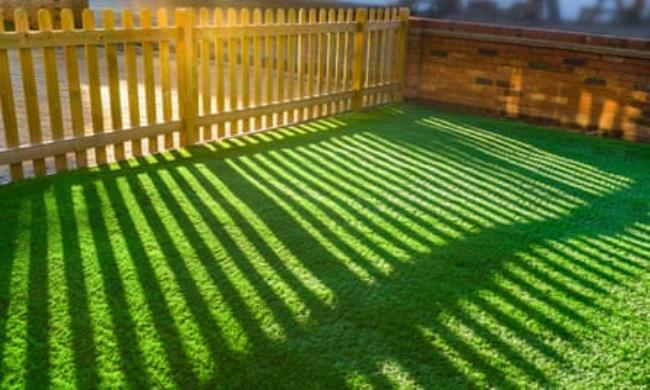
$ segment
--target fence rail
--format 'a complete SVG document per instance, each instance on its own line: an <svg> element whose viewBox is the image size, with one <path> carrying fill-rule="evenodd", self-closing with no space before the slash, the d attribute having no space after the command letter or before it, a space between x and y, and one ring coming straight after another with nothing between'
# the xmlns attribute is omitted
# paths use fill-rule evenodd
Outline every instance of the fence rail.
<svg viewBox="0 0 650 390"><path fill-rule="evenodd" d="M0 11L0 109L3 127L0 133L0 179L15 179L115 161L168 149L284 126L333 114L401 100L404 83L408 9L292 9L263 10L182 9L169 13L165 10L123 11L118 19L111 9L95 15L91 10L83 10L81 29L75 26L71 10L61 11L61 26L54 29L51 11L41 9L38 14L38 30L31 30L27 12L20 8L14 12L14 30L7 31Z"/></svg>

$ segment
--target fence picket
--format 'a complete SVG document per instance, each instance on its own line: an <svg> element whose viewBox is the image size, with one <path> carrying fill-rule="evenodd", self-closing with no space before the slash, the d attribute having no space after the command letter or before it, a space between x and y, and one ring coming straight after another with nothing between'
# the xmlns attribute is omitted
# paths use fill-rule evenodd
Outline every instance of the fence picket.
<svg viewBox="0 0 650 390"><path fill-rule="evenodd" d="M297 70L298 100L302 100L306 95L305 81L306 59L308 57L308 53L306 50L307 38L305 34L299 34L297 43L298 47ZM306 11L304 8L300 8L298 12L298 25L302 25L306 24ZM303 106L297 110L296 121L300 122L303 121L305 111Z"/></svg>
<svg viewBox="0 0 650 390"><path fill-rule="evenodd" d="M379 81L381 72L381 51L382 53L381 39L383 31L381 30L375 30L374 35L373 63L372 69L373 71L372 87L376 87L380 85ZM381 97L381 93L377 92L375 93L371 93L372 101L372 106L380 104ZM384 17L382 8L376 9L375 22L382 21Z"/></svg>
<svg viewBox="0 0 650 390"><path fill-rule="evenodd" d="M297 36L294 34L289 34L287 37L288 50L287 59L287 89L286 98L289 102L295 99L296 65L296 50ZM287 14L287 20L288 24L292 25L296 24L296 9L290 8ZM295 122L295 110L290 110L287 115L287 120L289 124Z"/></svg>
<svg viewBox="0 0 650 390"><path fill-rule="evenodd" d="M14 91L11 78L11 70L7 50L0 49L0 104L2 108L2 115L5 134L5 141L8 148L16 147L20 144L18 128L17 124L16 111L14 99ZM10 164L10 175L13 180L18 180L23 178L23 169L21 161ZM5 32L5 27L3 10L0 9L0 33Z"/></svg>
<svg viewBox="0 0 650 390"><path fill-rule="evenodd" d="M314 80L316 63L317 37L317 33L309 33L309 42L307 62L307 75L308 79L307 90L307 97L309 98L314 97L317 92L317 88L315 92ZM317 11L313 8L309 10L309 15L308 24L313 25L317 23ZM306 121L314 117L314 112L315 108L308 105L305 118Z"/></svg>
<svg viewBox="0 0 650 390"><path fill-rule="evenodd" d="M216 96L217 112L222 114L225 110L225 80L224 76L225 66L224 39L217 37L214 42L215 48L215 55L216 59L215 63L216 83ZM214 24L217 28L223 26L224 16L222 8L216 8L214 12ZM215 138L219 139L225 136L225 123L221 122L216 123L217 133Z"/></svg>
<svg viewBox="0 0 650 390"><path fill-rule="evenodd" d="M345 55L343 74L343 91L352 90L352 81L354 46L355 33L346 32L344 45ZM346 22L351 23L355 20L355 11L352 9L348 9L346 13ZM344 101L344 109L348 110L348 107L352 108L352 101Z"/></svg>
<svg viewBox="0 0 650 390"><path fill-rule="evenodd" d="M339 92L343 89L341 85L342 79L342 71L344 67L345 56L344 53L344 33L338 32L335 37L335 47L336 59L334 62L334 74L332 92ZM336 20L339 24L345 22L345 10L341 8L336 11ZM335 106L335 112L337 112L341 109L340 102L337 102Z"/></svg>
<svg viewBox="0 0 650 390"><path fill-rule="evenodd" d="M326 49L325 74L324 93L329 95L332 91L332 87L331 83L333 82L332 72L334 67L333 64L337 59L335 50L335 37L332 32L328 32L326 40ZM327 22L332 24L336 22L336 12L334 9L330 9L328 12ZM333 103L325 105L325 114L328 115L332 112Z"/></svg>
<svg viewBox="0 0 650 390"><path fill-rule="evenodd" d="M126 43L124 48L125 58L125 66L127 81L129 119L129 123L131 128L139 127L141 122L140 119L140 108L139 91L137 69L136 48L136 44L132 43ZM122 14L122 20L123 28L127 30L134 30L134 20L132 10L124 10ZM138 156L142 155L142 148L140 139L131 141L131 152L133 156Z"/></svg>
<svg viewBox="0 0 650 390"><path fill-rule="evenodd" d="M162 112L164 122L170 122L173 117L171 86L170 61L170 44L167 40L162 40L159 45L160 72L162 103ZM168 14L166 8L160 8L157 12L157 21L158 27L163 28L168 27ZM165 135L165 140L164 145L167 150L174 146L173 134L170 133Z"/></svg>
<svg viewBox="0 0 650 390"><path fill-rule="evenodd" d="M320 96L324 94L324 89L325 67L326 33L322 32L317 35L316 69L316 78L315 95ZM318 12L318 19L317 23L322 24L326 23L327 19L327 11L321 7ZM323 105L314 106L314 117L317 118L322 115Z"/></svg>
<svg viewBox="0 0 650 390"><path fill-rule="evenodd" d="M386 62L388 61L382 61L383 58L390 58L387 53L388 31L386 30L381 30L380 35L379 58L379 76L377 81L380 86L384 86L386 81L385 82L386 67L387 69ZM390 9L387 8L383 10L383 16L382 20L387 23L390 22ZM378 103L382 104L386 102L386 93L382 91L378 95Z"/></svg>
<svg viewBox="0 0 650 390"><path fill-rule="evenodd" d="M66 46L64 49L64 54L66 69L66 75L68 86L72 126L73 135L75 138L83 136L85 131L84 127L83 106L81 91L77 47L73 46ZM63 31L74 31L74 13L69 9L64 9L61 13L61 22ZM75 162L77 167L82 168L87 166L87 154L86 150L75 150Z"/></svg>
<svg viewBox="0 0 650 390"><path fill-rule="evenodd" d="M62 139L64 135L62 112L60 95L59 80L57 67L56 50L51 47L47 47L42 50L48 104L48 109L52 138L56 140ZM37 16L40 31L52 31L52 16L49 10L45 9L39 9ZM65 170L67 166L66 155L55 155L55 167L57 172Z"/></svg>
<svg viewBox="0 0 650 390"><path fill-rule="evenodd" d="M206 37L202 37L200 43L199 54L200 58L201 88L201 108L200 112L204 115L208 114L212 112L211 103L211 79L210 64L211 60L210 45L210 40ZM209 27L209 10L203 6L199 12L199 26L204 27ZM210 139L210 127L202 127L201 129L200 139L204 141Z"/></svg>
<svg viewBox="0 0 650 390"><path fill-rule="evenodd" d="M364 88L369 89L374 86L375 64L376 32L370 29L367 29L366 38L366 52L365 75ZM374 104L373 94L369 93L363 97L364 101L364 107L370 106ZM376 8L370 8L368 15L368 24L376 22Z"/></svg>
<svg viewBox="0 0 650 390"><path fill-rule="evenodd" d="M85 46L85 54L89 89L92 127L94 133L100 133L104 132L104 125L103 108L101 98L101 90L97 46L89 44ZM82 23L85 31L94 31L95 25L94 13L91 10L87 9L82 12ZM107 161L106 151L105 147L96 147L95 150L96 159L98 164L105 164Z"/></svg>
<svg viewBox="0 0 650 390"><path fill-rule="evenodd" d="M262 48L262 37L260 34L256 34L253 39L253 80L254 86L254 106L259 108L262 104L262 83L263 79L262 68L263 57ZM262 26L262 10L256 7L253 12L253 26ZM254 129L258 130L263 128L262 117L254 117Z"/></svg>
<svg viewBox="0 0 650 390"><path fill-rule="evenodd" d="M144 70L144 78L147 125L154 125L157 121L156 108L155 79L153 43L149 42L142 42L142 54ZM152 15L150 10L146 8L140 12L141 26L144 29L152 29ZM149 153L154 153L158 151L158 135L149 137L148 142L148 149Z"/></svg>
<svg viewBox="0 0 650 390"><path fill-rule="evenodd" d="M239 105L239 92L238 83L239 83L237 70L238 60L238 40L235 34L230 36L228 43L228 55L229 75L230 95L229 93L230 111L234 111L238 109ZM237 11L233 8L229 8L227 11L227 20L228 26L237 26ZM230 136L234 136L239 134L239 119L230 121Z"/></svg>
<svg viewBox="0 0 650 390"><path fill-rule="evenodd" d="M123 128L121 100L120 81L117 52L117 44L107 43L105 46L110 102L111 120L112 128L118 130ZM114 12L110 9L103 12L103 21L104 27L107 31L111 31L115 29ZM125 158L124 143L118 143L114 145L115 159L119 161Z"/></svg>
<svg viewBox="0 0 650 390"><path fill-rule="evenodd" d="M197 111L197 91L196 80L197 70L195 56L195 44L193 33L195 22L195 13L193 9L177 9L176 14L176 23L179 28L181 33L177 41L177 57L179 60L179 107L183 110L181 114L182 127L181 130L181 145L184 146L196 143L198 139L197 129L195 122Z"/></svg>
<svg viewBox="0 0 650 390"><path fill-rule="evenodd" d="M353 62L352 87L354 92L354 96L352 104L352 109L356 111L361 109L363 105L363 96L362 91L364 84L364 78L363 71L365 67L365 62L366 54L364 50L365 46L366 30L365 25L367 18L367 9L358 9L356 12L356 18L357 26L354 38L354 53Z"/></svg>
<svg viewBox="0 0 650 390"><path fill-rule="evenodd" d="M245 110L250 107L250 38L247 36L242 36L241 41L241 66L242 70L241 75L241 107ZM247 8L243 8L240 13L240 22L242 27L247 28L250 24L250 12ZM246 133L250 131L250 125L251 117L243 117L242 133Z"/></svg>
<svg viewBox="0 0 650 390"><path fill-rule="evenodd" d="M283 34L277 36L276 40L277 48L276 56L277 92L277 102L284 102L285 98L285 89L286 79L285 75L286 57L286 40L287 36ZM286 24L285 13L284 9L278 9L276 16L276 24L281 25ZM285 116L286 112L280 110L277 114L277 126L282 126L286 124Z"/></svg>
<svg viewBox="0 0 650 390"><path fill-rule="evenodd" d="M265 74L266 94L266 98L265 102L267 106L273 104L273 64L274 60L273 55L273 37L269 34L265 36L265 47L264 60ZM274 15L272 9L266 9L264 17L264 23L267 27L273 25ZM265 115L264 124L264 128L269 128L273 127L273 113Z"/></svg>
<svg viewBox="0 0 650 390"><path fill-rule="evenodd" d="M395 80L394 73L395 75L395 63L394 56L396 52L396 44L397 40L396 34L396 30L392 29L388 31L388 44L389 60L386 65L386 83L393 83ZM398 13L397 8L394 7L390 9L390 22L395 22L398 18ZM393 96L393 92L388 92L387 97L388 101L392 101Z"/></svg>
<svg viewBox="0 0 650 390"><path fill-rule="evenodd" d="M37 144L42 142L42 132L39 101L37 93L37 88L33 57L31 49L19 49L19 55L25 102L26 116L29 135L29 140L31 144ZM29 32L29 17L27 11L22 8L17 8L14 14L15 27L17 32ZM33 160L34 173L38 176L45 175L46 171L45 160L40 158Z"/></svg>
<svg viewBox="0 0 650 390"><path fill-rule="evenodd" d="M390 71L389 74L390 83L394 83L398 81L398 75L397 77L398 69L397 70L398 64L394 57L398 51L399 35L399 30L392 30L391 55L391 59L389 62ZM398 8L392 8L392 21L395 22L399 21L399 12ZM391 102L394 98L394 91L390 96Z"/></svg>

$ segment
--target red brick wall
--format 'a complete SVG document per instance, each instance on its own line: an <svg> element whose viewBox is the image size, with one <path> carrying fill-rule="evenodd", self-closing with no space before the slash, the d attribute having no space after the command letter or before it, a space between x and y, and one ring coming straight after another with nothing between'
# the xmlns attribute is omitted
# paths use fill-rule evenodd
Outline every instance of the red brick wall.
<svg viewBox="0 0 650 390"><path fill-rule="evenodd" d="M650 142L650 40L630 39L479 24L433 20L412 19L410 28L407 79L407 98L454 106L526 119L533 121L582 129L611 137Z"/></svg>

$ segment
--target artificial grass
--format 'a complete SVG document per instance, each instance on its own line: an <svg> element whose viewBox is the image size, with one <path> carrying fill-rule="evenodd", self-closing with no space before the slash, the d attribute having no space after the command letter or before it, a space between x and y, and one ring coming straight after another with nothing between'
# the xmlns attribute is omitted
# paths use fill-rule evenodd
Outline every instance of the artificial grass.
<svg viewBox="0 0 650 390"><path fill-rule="evenodd" d="M352 114L274 132L113 165L0 187L0 388L23 384L30 387L158 387L289 388L392 387L415 388L509 386L588 388L650 387L650 148L502 120L438 112L420 106L402 105L371 112Z"/></svg>

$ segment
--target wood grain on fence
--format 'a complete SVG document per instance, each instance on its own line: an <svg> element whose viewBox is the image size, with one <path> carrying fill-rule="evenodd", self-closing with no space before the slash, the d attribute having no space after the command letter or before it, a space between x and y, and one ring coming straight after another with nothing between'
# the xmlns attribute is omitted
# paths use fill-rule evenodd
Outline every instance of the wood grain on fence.
<svg viewBox="0 0 650 390"><path fill-rule="evenodd" d="M0 147L0 164L14 180L30 175L122 160L147 153L289 125L332 114L401 100L402 93L408 9L325 9L229 10L201 8L198 12L192 9L176 9L172 23L166 10L122 11L120 27L111 9L97 15L88 9L83 12L81 28L75 28L72 11L61 11L61 29L53 28L51 11L41 10L38 14L38 30L31 30L27 13L21 9L15 11L15 28L7 32L0 12L0 105L3 126Z"/></svg>

